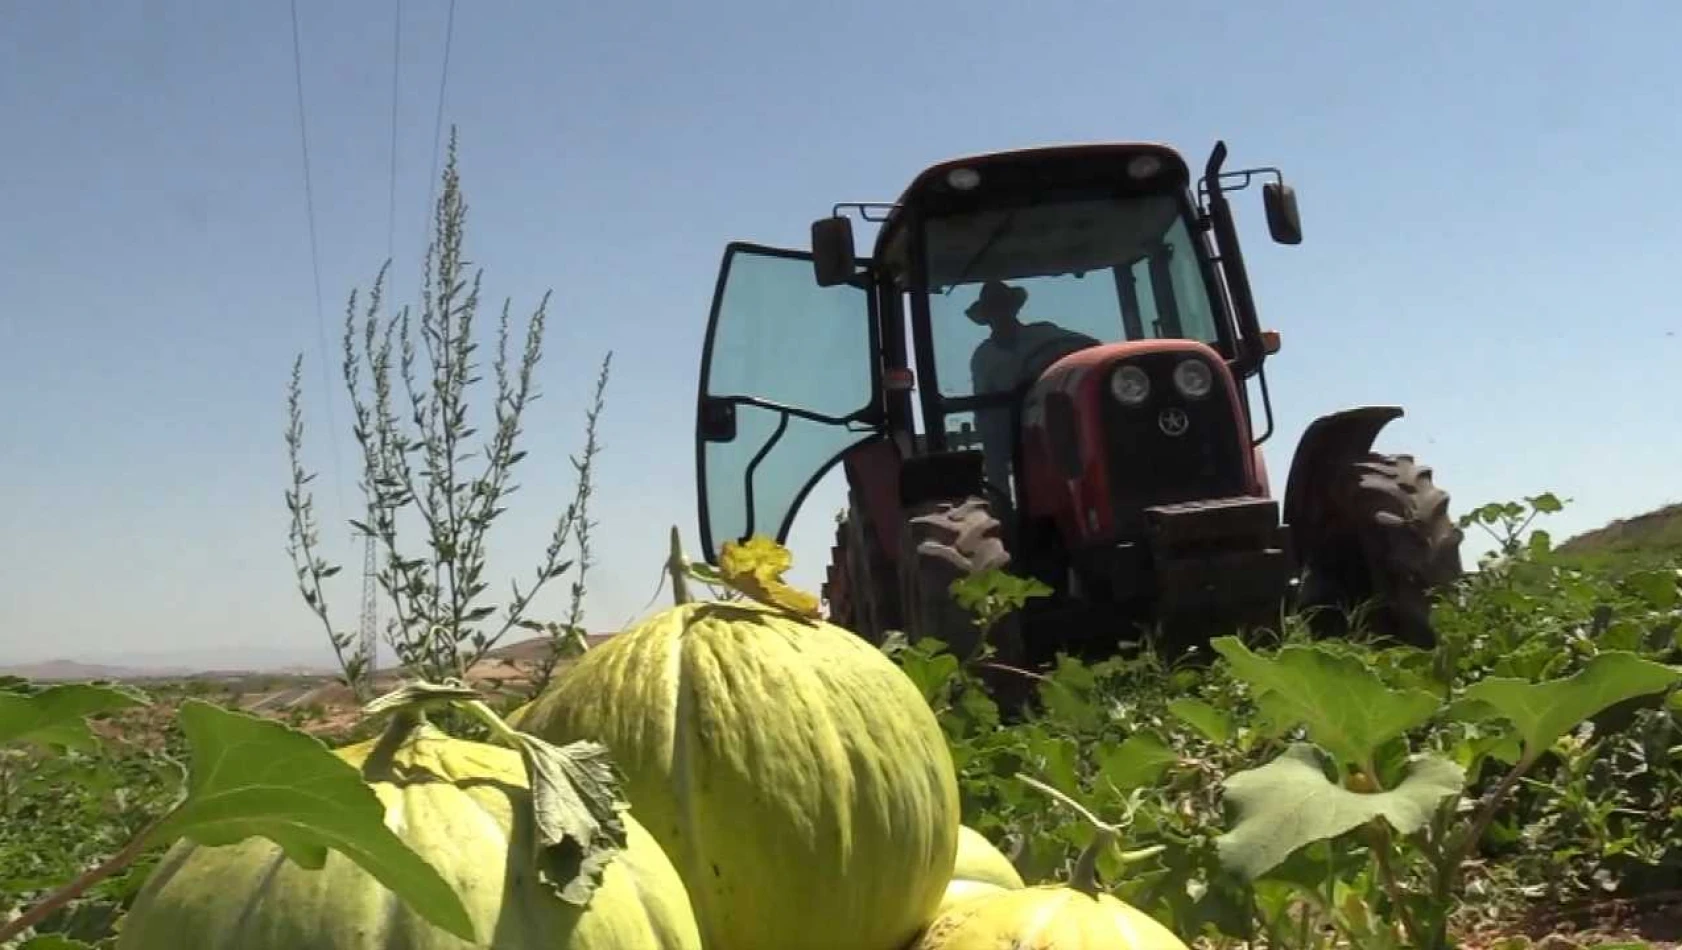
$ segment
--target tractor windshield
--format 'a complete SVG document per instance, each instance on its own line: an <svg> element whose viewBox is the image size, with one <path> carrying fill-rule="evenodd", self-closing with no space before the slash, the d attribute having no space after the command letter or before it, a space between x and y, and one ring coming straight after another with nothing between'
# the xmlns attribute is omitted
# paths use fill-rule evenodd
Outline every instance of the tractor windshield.
<svg viewBox="0 0 1682 950"><path fill-rule="evenodd" d="M1165 194L1054 200L929 218L925 225L930 315L939 388L944 397L953 398L1007 391L1035 378L1050 363L1074 350L1099 343L1159 338L1192 338L1228 350L1188 219L1189 207L1179 195Z"/></svg>

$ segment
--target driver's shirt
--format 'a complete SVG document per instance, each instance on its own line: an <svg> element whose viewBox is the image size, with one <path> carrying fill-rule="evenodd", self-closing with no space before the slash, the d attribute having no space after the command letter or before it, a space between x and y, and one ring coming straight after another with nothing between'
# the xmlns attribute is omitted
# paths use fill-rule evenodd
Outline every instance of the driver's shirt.
<svg viewBox="0 0 1682 950"><path fill-rule="evenodd" d="M1021 325L1008 342L989 335L973 352L970 363L973 391L977 395L1012 390L1025 381L1028 374L1037 372L1054 360L1073 350L1097 344L1097 340L1047 321ZM976 410L976 427L982 440L987 481L1008 494L1012 444L1009 411L1005 406ZM1031 358L1036 365L1027 365Z"/></svg>
<svg viewBox="0 0 1682 950"><path fill-rule="evenodd" d="M1094 345L1097 341L1087 336L1046 321L1021 326L1008 342L993 336L984 339L974 352L970 362L973 390L977 395L1014 389L1034 367L1027 366L1024 362L1037 353L1042 356L1058 351L1041 349L1054 343L1065 342L1082 346Z"/></svg>

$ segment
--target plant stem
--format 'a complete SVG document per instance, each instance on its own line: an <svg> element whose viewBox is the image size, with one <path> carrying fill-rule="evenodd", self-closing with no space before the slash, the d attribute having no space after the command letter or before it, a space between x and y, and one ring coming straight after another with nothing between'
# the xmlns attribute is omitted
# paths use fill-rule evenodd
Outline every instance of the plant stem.
<svg viewBox="0 0 1682 950"><path fill-rule="evenodd" d="M1501 803L1528 771L1534 762L1527 754L1520 759L1486 796L1471 824L1463 834L1440 849L1436 862L1432 891L1433 903L1439 907L1446 907L1451 898L1460 867L1475 851ZM1446 943L1447 913L1443 912L1434 919L1430 934L1424 936L1430 941L1423 946L1439 947Z"/></svg>
<svg viewBox="0 0 1682 950"><path fill-rule="evenodd" d="M1528 771L1532 763L1530 756L1521 756L1519 760L1486 796L1471 824L1461 838L1445 851L1444 867L1455 868L1475 851L1501 803Z"/></svg>
<svg viewBox="0 0 1682 950"><path fill-rule="evenodd" d="M670 553L667 564L667 570L673 590L673 598L677 606L688 604L693 600L687 583L688 569L688 562L682 550L679 528L675 525L671 528L670 539Z"/></svg>
<svg viewBox="0 0 1682 950"><path fill-rule="evenodd" d="M1375 856L1380 884L1395 910L1395 914L1405 932L1407 938L1416 942L1421 939L1421 929L1406 900L1392 862L1392 840L1391 827L1380 818L1368 826L1369 845ZM1386 789L1376 762L1370 755L1364 764L1363 772L1375 792L1381 792ZM1424 948L1429 944L1416 944Z"/></svg>
<svg viewBox="0 0 1682 950"><path fill-rule="evenodd" d="M518 732L481 700L455 701L460 706L483 722L495 738L511 746L517 743Z"/></svg>
<svg viewBox="0 0 1682 950"><path fill-rule="evenodd" d="M1014 674L1040 682L1055 682L1051 677L998 662L987 661L975 664L978 668L995 670L1001 672Z"/></svg>
<svg viewBox="0 0 1682 950"><path fill-rule="evenodd" d="M1415 942L1415 946L1427 948L1435 945L1422 942L1421 929L1406 900L1393 866L1391 851L1392 846L1389 825L1379 825L1373 834L1373 847L1381 885L1395 909L1395 913L1405 932L1406 938Z"/></svg>
<svg viewBox="0 0 1682 950"><path fill-rule="evenodd" d="M53 912L76 898L96 884L126 867L148 848L152 832L176 811L172 809L150 822L114 855L100 864L88 870L12 920L0 926L0 946L47 918Z"/></svg>

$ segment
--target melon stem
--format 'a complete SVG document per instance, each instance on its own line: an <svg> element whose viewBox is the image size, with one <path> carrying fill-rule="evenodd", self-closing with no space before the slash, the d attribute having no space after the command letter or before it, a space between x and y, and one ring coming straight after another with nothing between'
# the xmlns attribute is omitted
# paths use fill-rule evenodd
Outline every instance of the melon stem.
<svg viewBox="0 0 1682 950"><path fill-rule="evenodd" d="M674 601L678 607L693 602L688 584L689 563L682 550L679 528L675 524L670 531L670 551L666 568L672 587Z"/></svg>
<svg viewBox="0 0 1682 950"><path fill-rule="evenodd" d="M365 778L372 779L388 773L393 757L398 749L407 741L413 732L427 722L423 710L412 707L401 707L395 710L390 720L363 763L362 772Z"/></svg>
<svg viewBox="0 0 1682 950"><path fill-rule="evenodd" d="M1094 839L1079 854L1068 886L1090 897L1097 897L1102 891L1097 876L1097 860L1104 850L1114 845L1119 840L1121 829L1116 825L1103 822L1094 813L1065 793L1028 775L1018 773L1017 778L1073 810L1095 829Z"/></svg>
<svg viewBox="0 0 1682 950"><path fill-rule="evenodd" d="M1118 837L1114 828L1106 826L1098 828L1093 839L1078 857L1068 885L1089 897L1097 898L1102 891L1098 878L1097 867L1098 858L1104 849L1114 844Z"/></svg>

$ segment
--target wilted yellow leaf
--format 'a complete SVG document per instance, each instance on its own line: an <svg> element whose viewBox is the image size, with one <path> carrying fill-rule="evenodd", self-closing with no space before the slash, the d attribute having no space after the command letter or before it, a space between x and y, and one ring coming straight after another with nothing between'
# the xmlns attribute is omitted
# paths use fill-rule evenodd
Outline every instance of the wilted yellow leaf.
<svg viewBox="0 0 1682 950"><path fill-rule="evenodd" d="M743 542L728 541L723 545L719 559L719 571L727 584L755 600L801 616L815 619L820 616L818 597L788 585L781 576L792 567L792 555L786 548L761 535L755 535Z"/></svg>

